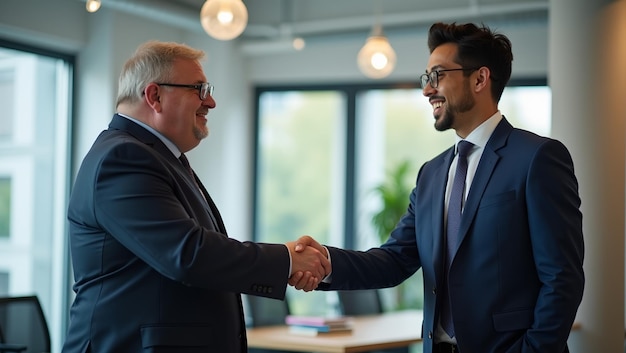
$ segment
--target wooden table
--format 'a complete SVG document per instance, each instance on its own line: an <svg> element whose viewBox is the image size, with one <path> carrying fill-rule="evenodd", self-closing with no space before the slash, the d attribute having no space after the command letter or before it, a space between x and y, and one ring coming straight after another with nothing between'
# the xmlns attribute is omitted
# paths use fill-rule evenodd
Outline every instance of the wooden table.
<svg viewBox="0 0 626 353"><path fill-rule="evenodd" d="M249 348L261 348L307 352L342 353L364 352L373 350L408 346L421 341L422 312L417 310L408 310L406 311L393 312L370 316L356 316L353 320L353 330L349 333L331 333L311 337L292 334L288 332L288 327L284 325L253 328L247 329L248 344Z"/></svg>

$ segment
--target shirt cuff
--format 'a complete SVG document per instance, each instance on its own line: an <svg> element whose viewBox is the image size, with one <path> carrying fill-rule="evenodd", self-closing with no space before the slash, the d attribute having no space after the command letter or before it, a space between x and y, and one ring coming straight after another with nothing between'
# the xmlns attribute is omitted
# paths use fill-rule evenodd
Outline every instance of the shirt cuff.
<svg viewBox="0 0 626 353"><path fill-rule="evenodd" d="M291 275L292 271L292 259L291 252L290 252L288 247L285 243L285 246L287 250L289 257L289 264L288 279Z"/></svg>

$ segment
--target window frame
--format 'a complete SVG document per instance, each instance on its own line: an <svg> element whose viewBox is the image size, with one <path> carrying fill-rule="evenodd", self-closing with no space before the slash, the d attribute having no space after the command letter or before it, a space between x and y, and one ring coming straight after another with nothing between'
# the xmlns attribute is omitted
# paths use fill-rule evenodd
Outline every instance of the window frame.
<svg viewBox="0 0 626 353"><path fill-rule="evenodd" d="M64 191L62 196L54 194L53 197L58 196L53 201L55 205L67 205L73 180L73 144L75 134L74 125L76 74L76 55L16 41L0 37L0 48L32 54L62 61L67 72L67 92L62 96L66 99L65 104L67 108L66 125L64 134L67 138L66 144L63 149L65 165L61 167L64 178L62 182ZM67 237L63 235L62 244L56 248L62 248L62 254L56 254L52 256L59 256L61 260L51 265L60 267L59 271L62 290L57 293L52 293L50 301L51 307L45 307L54 351L61 348L69 322L69 309L73 299L72 288L72 276L70 264L69 244ZM58 233L66 234L66 225L65 210L59 213L63 215L62 219L52 219L51 222L56 229L63 228ZM49 317L51 313L55 313L54 317ZM60 319L57 323L55 318Z"/></svg>
<svg viewBox="0 0 626 353"><path fill-rule="evenodd" d="M345 201L344 218L345 216L343 247L347 249L355 249L357 243L355 230L357 222L355 218L356 212L355 198L356 192L356 115L357 97L360 92L371 90L400 89L416 89L421 90L419 82L399 81L401 82L350 84L304 84L282 85L259 85L254 88L254 140L252 145L253 165L252 188L253 193L250 211L252 226L252 241L260 241L257 226L257 214L255 210L259 195L258 172L260 153L259 145L260 123L260 98L263 93L270 92L303 91L335 91L342 92L346 97L346 144L345 148L346 154L345 158L346 164L345 193L344 197ZM515 78L510 80L507 87L539 86L547 86L547 77L532 77L530 78Z"/></svg>

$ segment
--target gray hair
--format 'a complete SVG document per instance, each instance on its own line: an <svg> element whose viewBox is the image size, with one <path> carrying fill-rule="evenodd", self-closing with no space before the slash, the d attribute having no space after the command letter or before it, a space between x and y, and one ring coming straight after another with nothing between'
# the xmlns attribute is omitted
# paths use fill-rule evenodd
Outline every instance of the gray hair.
<svg viewBox="0 0 626 353"><path fill-rule="evenodd" d="M168 82L172 77L172 66L177 59L198 60L204 59L205 55L203 51L192 48L184 44L172 42L149 41L139 46L133 56L126 61L119 76L117 100L116 105L123 103L133 103L142 99L143 93L146 86L152 82Z"/></svg>

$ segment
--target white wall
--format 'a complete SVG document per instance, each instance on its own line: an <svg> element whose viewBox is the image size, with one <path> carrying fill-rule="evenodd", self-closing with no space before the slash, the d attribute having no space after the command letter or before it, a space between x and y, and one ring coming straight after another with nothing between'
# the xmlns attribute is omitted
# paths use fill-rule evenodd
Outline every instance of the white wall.
<svg viewBox="0 0 626 353"><path fill-rule="evenodd" d="M585 242L585 257L584 268L586 276L585 294L576 319L581 323L581 329L572 333L569 340L572 353L595 352L620 352L624 350L624 242L626 134L626 43L626 0L601 0L551 0L550 29L550 85L553 91L553 135L568 146L573 157L582 201L583 227Z"/></svg>
<svg viewBox="0 0 626 353"><path fill-rule="evenodd" d="M265 84L293 83L364 82L372 82L360 73L357 67L356 58L358 52L365 42L365 37L357 35L353 35L327 41L313 40L308 43L303 51L287 51L247 57L246 65L249 72L249 80L256 83ZM545 77L547 68L547 24L533 23L523 27L518 24L512 25L501 25L494 28L507 34L512 41L514 54L513 73L514 78L537 77ZM421 30L386 33L390 42L397 54L397 65L393 73L382 81L416 81L418 76L425 71L429 55L426 42L428 27Z"/></svg>
<svg viewBox="0 0 626 353"><path fill-rule="evenodd" d="M1 0L0 5L0 37L16 40L21 40L48 48L58 49L65 52L74 52L81 49L87 41L86 27L88 20L84 8L79 1L67 0L46 1L40 0Z"/></svg>

